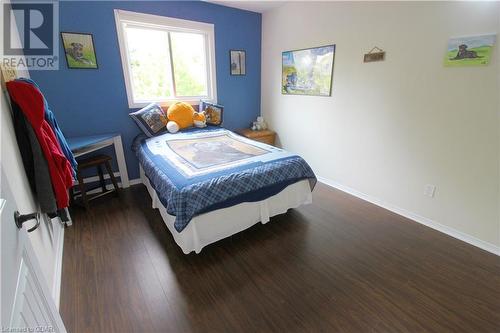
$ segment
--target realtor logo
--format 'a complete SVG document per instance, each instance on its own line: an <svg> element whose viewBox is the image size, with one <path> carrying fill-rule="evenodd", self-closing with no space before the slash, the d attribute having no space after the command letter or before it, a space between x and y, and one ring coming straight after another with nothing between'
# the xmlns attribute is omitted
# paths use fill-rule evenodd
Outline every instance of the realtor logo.
<svg viewBox="0 0 500 333"><path fill-rule="evenodd" d="M50 70L58 69L58 52L59 48L57 35L58 29L58 3L55 1L17 1L13 3L4 3L2 7L3 28L2 65L25 70L27 69Z"/></svg>

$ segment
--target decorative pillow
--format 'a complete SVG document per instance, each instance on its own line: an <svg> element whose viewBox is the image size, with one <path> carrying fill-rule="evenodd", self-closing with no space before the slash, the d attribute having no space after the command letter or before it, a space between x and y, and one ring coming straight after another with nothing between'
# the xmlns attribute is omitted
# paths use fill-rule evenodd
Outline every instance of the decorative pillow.
<svg viewBox="0 0 500 333"><path fill-rule="evenodd" d="M156 103L151 103L145 107L140 110L129 114L131 118L135 121L138 126L148 137L152 137L161 133L166 130L166 116L163 111L161 107Z"/></svg>
<svg viewBox="0 0 500 333"><path fill-rule="evenodd" d="M222 124L223 118L223 108L225 108L221 105L203 101L200 101L199 110L201 112L205 112L206 120L206 124L209 125L219 126Z"/></svg>

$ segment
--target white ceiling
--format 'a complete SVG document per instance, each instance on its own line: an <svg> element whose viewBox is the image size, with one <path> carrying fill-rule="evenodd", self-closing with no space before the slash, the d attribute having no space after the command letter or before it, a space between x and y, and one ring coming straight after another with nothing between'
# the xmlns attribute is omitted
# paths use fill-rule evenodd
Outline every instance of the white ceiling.
<svg viewBox="0 0 500 333"><path fill-rule="evenodd" d="M262 13L269 10L280 7L286 3L286 1L269 0L265 1L257 1L235 0L213 0L215 1L208 0L204 0L207 2L235 8L242 9L255 12Z"/></svg>

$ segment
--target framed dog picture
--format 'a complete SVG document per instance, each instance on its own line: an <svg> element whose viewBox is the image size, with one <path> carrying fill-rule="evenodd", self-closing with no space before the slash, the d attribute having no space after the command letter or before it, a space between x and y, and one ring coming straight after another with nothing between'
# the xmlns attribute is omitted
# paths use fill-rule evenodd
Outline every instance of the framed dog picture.
<svg viewBox="0 0 500 333"><path fill-rule="evenodd" d="M444 61L444 65L448 67L480 66L488 65L490 61L492 50L496 40L496 34L486 34L488 35L483 35L449 38L447 50Z"/></svg>
<svg viewBox="0 0 500 333"><path fill-rule="evenodd" d="M96 69L98 68L92 35L85 33L61 32L64 50L68 68L73 69Z"/></svg>

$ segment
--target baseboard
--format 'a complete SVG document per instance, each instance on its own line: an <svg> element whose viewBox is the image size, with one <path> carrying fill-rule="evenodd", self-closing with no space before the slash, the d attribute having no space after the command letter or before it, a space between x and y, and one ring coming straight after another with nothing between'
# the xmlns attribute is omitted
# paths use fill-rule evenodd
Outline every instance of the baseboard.
<svg viewBox="0 0 500 333"><path fill-rule="evenodd" d="M500 256L500 247L472 236L460 231L432 220L409 211L394 205L341 184L323 177L317 177L320 182L326 185L337 189L383 208L421 224L443 233L477 247L486 251Z"/></svg>
<svg viewBox="0 0 500 333"><path fill-rule="evenodd" d="M142 182L140 178L136 178L136 179L129 180L130 185L133 185L142 184Z"/></svg>
<svg viewBox="0 0 500 333"><path fill-rule="evenodd" d="M57 219L53 219L52 223L56 223L60 225L58 238L58 244L57 244L55 260L53 280L52 291L52 296L56 304L56 307L59 311L61 289L62 275L63 250L64 244L64 227L58 217Z"/></svg>

